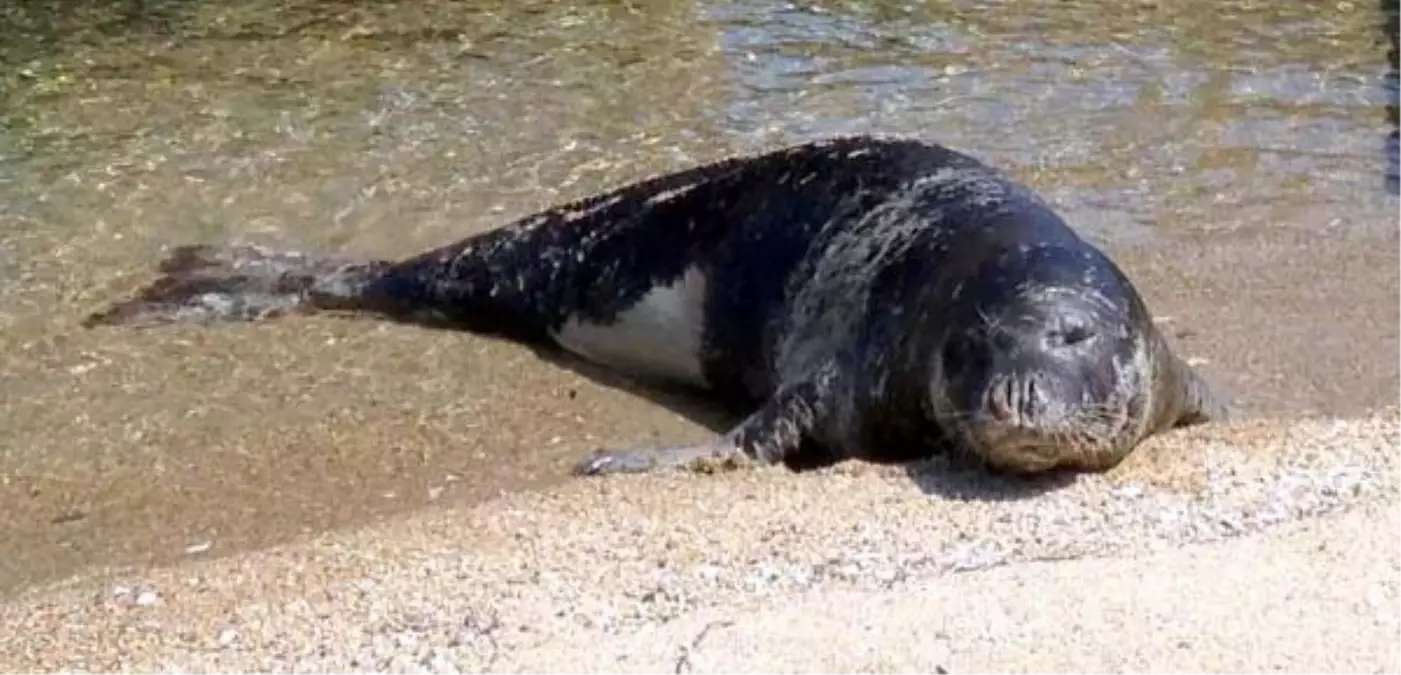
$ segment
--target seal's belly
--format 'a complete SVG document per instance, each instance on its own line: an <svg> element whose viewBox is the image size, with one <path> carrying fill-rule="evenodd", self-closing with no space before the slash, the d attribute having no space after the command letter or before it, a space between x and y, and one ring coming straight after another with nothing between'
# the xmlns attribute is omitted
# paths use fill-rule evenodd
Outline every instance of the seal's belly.
<svg viewBox="0 0 1401 675"><path fill-rule="evenodd" d="M561 347L584 358L631 375L700 387L707 387L700 358L704 329L704 312L707 284L706 274L693 266L671 285L655 287L609 323L598 323L572 316L551 336Z"/></svg>

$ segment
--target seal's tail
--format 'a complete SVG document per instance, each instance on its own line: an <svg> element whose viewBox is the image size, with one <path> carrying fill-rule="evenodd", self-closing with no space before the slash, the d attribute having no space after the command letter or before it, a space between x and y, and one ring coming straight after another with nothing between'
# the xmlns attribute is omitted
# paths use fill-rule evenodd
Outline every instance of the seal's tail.
<svg viewBox="0 0 1401 675"><path fill-rule="evenodd" d="M364 303L366 286L379 276L384 263L326 255L272 250L257 246L217 246L198 245L177 247L158 267L163 276L130 298L91 315L83 322L86 327L105 325L150 325L181 322L254 321L289 313L333 309L357 309Z"/></svg>

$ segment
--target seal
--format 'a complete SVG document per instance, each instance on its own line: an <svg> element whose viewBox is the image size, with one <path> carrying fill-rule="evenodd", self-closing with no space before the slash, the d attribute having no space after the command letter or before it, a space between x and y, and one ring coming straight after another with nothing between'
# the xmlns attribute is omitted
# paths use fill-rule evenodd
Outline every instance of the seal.
<svg viewBox="0 0 1401 675"><path fill-rule="evenodd" d="M552 345L632 377L699 388L747 413L735 427L700 445L599 450L575 466L582 475L853 459L904 461L943 452L966 452L996 472L1107 471L1153 433L1223 418L1227 410L1204 380L1173 352L1132 283L1108 256L1083 239L1031 189L967 154L916 139L848 136L720 161L656 177L538 213L401 261L366 260L243 245L179 247L160 265L164 275L135 296L90 316L85 325L149 325L179 321L255 320L312 310L369 313L393 320L438 324Z"/></svg>

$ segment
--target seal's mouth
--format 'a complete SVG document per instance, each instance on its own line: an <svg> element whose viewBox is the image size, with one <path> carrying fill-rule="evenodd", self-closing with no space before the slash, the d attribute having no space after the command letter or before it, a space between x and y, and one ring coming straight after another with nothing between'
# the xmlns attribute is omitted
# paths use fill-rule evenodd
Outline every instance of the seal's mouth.
<svg viewBox="0 0 1401 675"><path fill-rule="evenodd" d="M1016 473L1032 473L1061 468L1099 471L1115 466L1125 454L1121 440L1127 436L1124 432L1132 417L1131 406L1117 402L1094 403L1082 400L1068 400L1055 394L1038 378L1006 378L993 383L972 411L958 417L957 429L966 447L995 468Z"/></svg>
<svg viewBox="0 0 1401 675"><path fill-rule="evenodd" d="M1117 463L1118 459L1115 444L1101 437L1067 425L1052 429L1041 427L1011 426L995 421L983 424L971 423L964 426L965 444L986 463L997 469L1013 473L1035 473L1060 468L1071 468L1085 470L1100 470Z"/></svg>

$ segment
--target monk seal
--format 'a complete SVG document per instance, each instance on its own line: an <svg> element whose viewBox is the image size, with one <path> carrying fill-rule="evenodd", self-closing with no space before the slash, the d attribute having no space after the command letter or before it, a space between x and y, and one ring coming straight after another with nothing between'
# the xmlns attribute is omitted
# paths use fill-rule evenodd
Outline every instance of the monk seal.
<svg viewBox="0 0 1401 675"><path fill-rule="evenodd" d="M849 136L720 161L639 182L545 211L402 261L365 260L246 246L184 246L161 264L164 275L137 295L89 317L86 325L146 325L175 321L254 320L287 313L331 310L372 313L393 320L431 322L548 343L631 376L704 389L748 413L736 427L700 445L596 451L574 469L584 475L799 461L806 457L904 460L950 451L968 453L995 471L1025 474L1059 469L1107 471L1151 434L1224 417L1226 409L1203 379L1172 351L1131 282L1109 257L1075 233L1034 191L967 154L914 139Z"/></svg>

